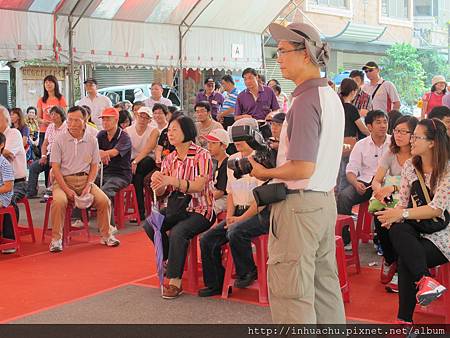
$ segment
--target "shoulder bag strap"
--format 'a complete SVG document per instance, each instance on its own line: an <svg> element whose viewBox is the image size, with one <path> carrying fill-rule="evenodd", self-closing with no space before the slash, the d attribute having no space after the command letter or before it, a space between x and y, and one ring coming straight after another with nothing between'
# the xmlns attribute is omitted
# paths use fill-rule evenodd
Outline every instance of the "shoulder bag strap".
<svg viewBox="0 0 450 338"><path fill-rule="evenodd" d="M384 79L382 82L383 83L378 84L376 88L372 94L372 100L373 100L377 92L382 85L385 81Z"/></svg>
<svg viewBox="0 0 450 338"><path fill-rule="evenodd" d="M415 170L415 171L420 183L422 191L423 191L425 199L427 203L427 206L431 201L431 199L428 190L426 186L422 175L419 170L418 171L416 167ZM437 219L433 217L433 221L437 222Z"/></svg>

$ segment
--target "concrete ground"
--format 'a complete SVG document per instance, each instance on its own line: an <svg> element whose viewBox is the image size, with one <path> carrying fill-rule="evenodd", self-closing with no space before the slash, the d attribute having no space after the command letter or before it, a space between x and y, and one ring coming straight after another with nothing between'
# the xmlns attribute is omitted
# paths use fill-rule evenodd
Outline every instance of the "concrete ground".
<svg viewBox="0 0 450 338"><path fill-rule="evenodd" d="M202 324L240 324L251 323L258 324L271 323L270 308L255 305L217 299L204 299L191 295L186 294L178 299L171 301L164 300L159 296L161 290L138 284L124 286L79 300L65 304L15 320L13 323L70 323L74 324L89 323L115 324L120 323L141 324L156 323L161 324L168 323L191 324L195 323ZM372 244L361 244L360 249L361 263L363 267L373 262L380 265L380 258L376 255ZM45 208L45 203L40 203L40 199L34 199L30 202L35 228L41 228L43 224ZM121 233L127 233L143 230L139 227L129 223ZM90 223L91 231L96 231L95 221ZM22 208L20 216L23 223L25 217L25 213Z"/></svg>

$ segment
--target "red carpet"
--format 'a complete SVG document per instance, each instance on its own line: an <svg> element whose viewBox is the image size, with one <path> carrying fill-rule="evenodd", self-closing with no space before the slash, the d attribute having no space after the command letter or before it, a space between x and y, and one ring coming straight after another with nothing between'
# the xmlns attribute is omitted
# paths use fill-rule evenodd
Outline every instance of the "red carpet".
<svg viewBox="0 0 450 338"><path fill-rule="evenodd" d="M37 234L37 242L33 245L27 237L23 239L22 257L0 255L0 270L2 274L0 281L0 288L3 292L0 301L0 323L5 322L69 302L84 298L122 286L131 284L158 288L153 250L144 231L130 234L118 236L122 243L118 248L108 248L99 244L97 236L91 236L91 243L83 242L84 238L75 238L72 245L65 249L62 254L49 254L48 243L40 245L40 233ZM347 318L364 322L393 323L397 309L397 295L386 293L383 285L379 283L379 269L363 268L358 276L351 267L349 273L351 298L350 303L345 305ZM257 291L234 289L228 300L257 304ZM420 314L415 314L416 323L444 323L443 317Z"/></svg>
<svg viewBox="0 0 450 338"><path fill-rule="evenodd" d="M354 273L352 268L349 268L350 290L350 303L345 304L346 316L348 320L355 320L364 322L385 323L394 323L396 318L398 295L385 292L384 286L379 281L379 269L367 268L363 268L360 274ZM234 301L258 304L258 295L256 290L246 290L233 288L233 292L228 299ZM415 322L419 323L434 324L441 324L445 322L443 317L417 313L414 317ZM153 287L159 287L158 277L154 276L135 283L135 284ZM203 284L200 277L199 283Z"/></svg>
<svg viewBox="0 0 450 338"><path fill-rule="evenodd" d="M45 252L23 257L0 255L0 270L2 274L0 285L2 296L0 300L0 322L7 322L14 318L40 310L67 302L89 295L126 284L151 275L155 272L154 255L150 249L150 244L144 232L133 233L133 234L118 236L122 244L116 248L111 248L95 243L89 243L69 246L60 254L49 254L47 245L34 244L38 247L45 248ZM28 252L28 245L24 244L24 252Z"/></svg>

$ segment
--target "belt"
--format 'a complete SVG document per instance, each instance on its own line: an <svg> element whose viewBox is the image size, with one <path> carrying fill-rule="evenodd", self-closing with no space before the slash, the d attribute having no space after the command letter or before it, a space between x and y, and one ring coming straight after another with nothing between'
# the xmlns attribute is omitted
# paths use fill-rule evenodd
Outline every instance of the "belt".
<svg viewBox="0 0 450 338"><path fill-rule="evenodd" d="M78 173L67 175L64 177L71 176L88 176L88 173L84 172L78 172Z"/></svg>
<svg viewBox="0 0 450 338"><path fill-rule="evenodd" d="M235 210L245 211L246 210L250 207L249 206L243 205L237 205L236 207L235 205Z"/></svg>
<svg viewBox="0 0 450 338"><path fill-rule="evenodd" d="M16 179L15 178L14 183L25 182L26 181L26 177L24 177L22 178Z"/></svg>

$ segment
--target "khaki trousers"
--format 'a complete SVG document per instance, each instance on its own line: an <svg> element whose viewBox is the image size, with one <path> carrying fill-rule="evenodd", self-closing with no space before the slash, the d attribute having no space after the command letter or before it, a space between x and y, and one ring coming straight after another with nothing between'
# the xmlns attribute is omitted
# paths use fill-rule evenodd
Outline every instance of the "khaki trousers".
<svg viewBox="0 0 450 338"><path fill-rule="evenodd" d="M65 215L68 202L67 196L56 181L53 185L53 199L50 210L50 223L52 227L52 240L59 240L62 238ZM103 191L98 188L95 184L92 184L90 193L94 196L93 206L97 209L97 225L103 238L108 238L110 234L110 225L111 205L110 201ZM86 184L88 176L65 176L64 179L69 188L75 191L79 195L80 195Z"/></svg>
<svg viewBox="0 0 450 338"><path fill-rule="evenodd" d="M308 324L345 324L345 313L339 283L335 254L335 223L337 215L334 193L303 191L298 193L287 195L287 199L272 206L268 248L268 280L270 305L273 322L277 324L295 323Z"/></svg>

